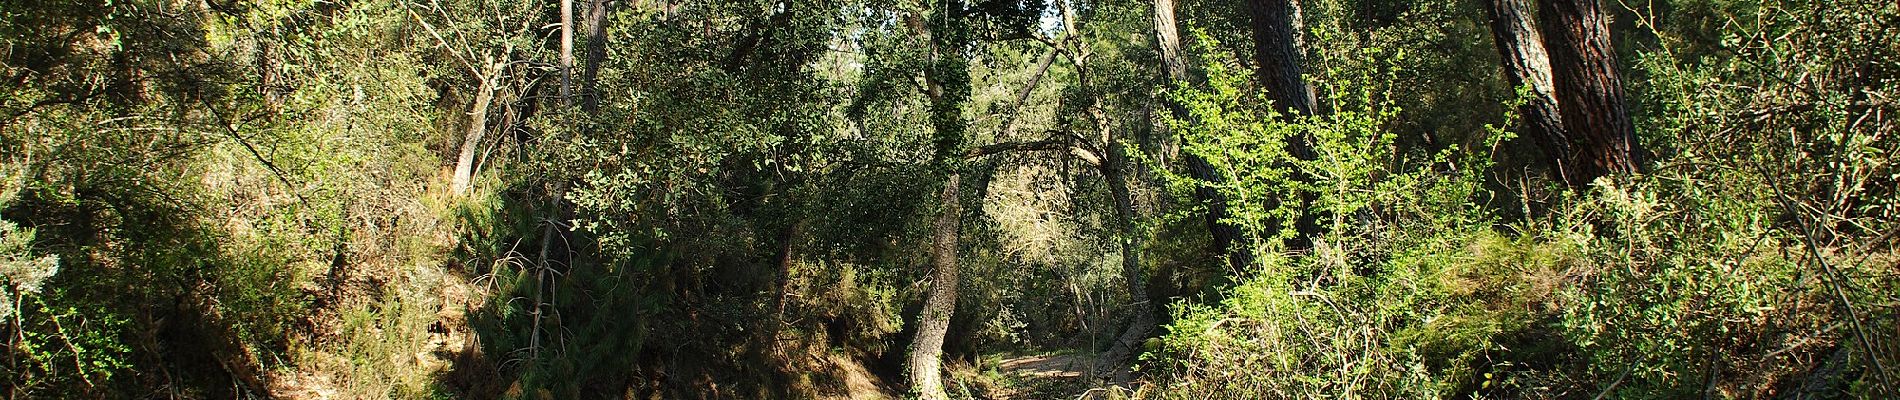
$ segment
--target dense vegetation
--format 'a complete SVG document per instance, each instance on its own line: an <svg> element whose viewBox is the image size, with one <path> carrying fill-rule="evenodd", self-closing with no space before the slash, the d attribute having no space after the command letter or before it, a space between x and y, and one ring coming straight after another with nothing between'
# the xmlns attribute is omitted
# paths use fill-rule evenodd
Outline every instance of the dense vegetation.
<svg viewBox="0 0 1900 400"><path fill-rule="evenodd" d="M1227 398L1884 398L1900 393L1900 5L1888 0L1246 0L801 0L270 0L0 0L0 324L0 397L13 398ZM1062 360L1060 367L1023 373L1024 360Z"/></svg>

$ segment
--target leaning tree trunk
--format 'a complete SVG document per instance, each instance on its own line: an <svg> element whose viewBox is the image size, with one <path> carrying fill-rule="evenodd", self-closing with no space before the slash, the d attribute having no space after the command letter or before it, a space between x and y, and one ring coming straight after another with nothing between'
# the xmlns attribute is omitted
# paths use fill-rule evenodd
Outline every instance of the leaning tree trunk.
<svg viewBox="0 0 1900 400"><path fill-rule="evenodd" d="M1564 130L1555 91L1550 61L1527 0L1489 0L1486 4L1495 46L1500 55L1507 82L1514 88L1527 88L1530 97L1519 108L1526 135L1544 151L1553 175L1562 181L1570 182L1567 161L1572 158L1571 140Z"/></svg>
<svg viewBox="0 0 1900 400"><path fill-rule="evenodd" d="M1112 343L1109 349L1097 356L1095 373L1106 375L1117 381L1126 381L1127 360L1138 351L1140 343L1154 332L1157 322L1154 306L1149 297L1145 275L1140 260L1141 242L1134 228L1134 209L1128 174L1127 150L1121 141L1115 141L1105 131L1102 136L1108 146L1107 153L1098 168L1108 186L1114 207L1116 227L1121 249L1122 276L1127 287L1131 315L1128 324ZM1186 66L1182 59L1173 0L1156 0L1153 12L1156 45L1169 86L1173 90L1186 87ZM1236 268L1250 263L1250 254L1238 245L1239 228L1222 220L1227 217L1224 196L1213 188L1203 185L1196 190L1196 198L1208 206L1207 224L1217 251L1227 255ZM1186 156L1191 177L1213 183L1222 179L1205 159L1189 152ZM1192 118L1178 102L1167 100L1171 116L1179 120Z"/></svg>
<svg viewBox="0 0 1900 400"><path fill-rule="evenodd" d="M1283 120L1291 121L1294 115L1316 115L1316 103L1313 93L1303 80L1299 42L1299 6L1295 0L1249 0L1248 6L1255 52L1254 57L1256 79ZM1310 211L1314 198L1309 192L1298 194L1295 227L1297 234L1286 242L1288 250L1301 251L1311 248L1312 237L1318 233L1317 215ZM1289 138L1285 146L1287 152L1298 159L1310 161L1316 159L1310 134L1305 131ZM1310 184L1315 180L1311 175L1295 168L1292 177L1302 183ZM1265 233L1272 234L1280 230L1279 221L1269 219ZM1270 199L1267 207L1271 209L1279 207L1281 199Z"/></svg>
<svg viewBox="0 0 1900 400"><path fill-rule="evenodd" d="M933 235L931 285L919 319L919 326L907 365L909 369L913 394L922 399L939 400L948 398L941 381L941 358L944 341L956 306L958 279L957 250L960 231L959 174L951 173L940 196L942 208L934 224Z"/></svg>
<svg viewBox="0 0 1900 400"><path fill-rule="evenodd" d="M1111 373L1117 381L1126 381L1126 361L1140 349L1139 345L1153 333L1157 325L1155 307L1150 298L1146 287L1147 283L1140 259L1142 242L1135 228L1135 213L1128 175L1128 151L1120 141L1111 142L1101 170L1114 203L1117 233L1120 239L1122 275L1127 284L1131 313L1131 319L1127 327L1115 340L1108 351L1104 352L1097 361L1097 373Z"/></svg>
<svg viewBox="0 0 1900 400"><path fill-rule="evenodd" d="M476 76L480 81L474 102L469 113L470 118L465 137L459 152L451 186L452 193L459 194L465 193L471 185L476 153L484 137L487 124L486 118L498 83L500 66L491 60L483 66L488 68L481 72L483 76Z"/></svg>
<svg viewBox="0 0 1900 400"><path fill-rule="evenodd" d="M1555 91L1565 132L1574 137L1575 155L1571 159L1567 183L1573 187L1582 187L1600 176L1638 172L1641 161L1641 151L1635 139L1633 124L1629 118L1608 30L1608 21L1598 0L1543 0L1539 9L1543 35L1554 75Z"/></svg>

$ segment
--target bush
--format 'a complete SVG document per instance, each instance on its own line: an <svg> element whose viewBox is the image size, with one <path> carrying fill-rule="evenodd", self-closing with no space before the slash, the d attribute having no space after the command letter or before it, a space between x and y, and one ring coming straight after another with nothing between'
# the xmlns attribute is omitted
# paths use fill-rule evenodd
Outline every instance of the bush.
<svg viewBox="0 0 1900 400"><path fill-rule="evenodd" d="M1425 398L1641 398L1890 395L1895 336L1894 255L1883 233L1895 230L1894 127L1885 120L1895 106L1872 99L1896 90L1892 65L1871 66L1848 54L1891 51L1891 44L1868 36L1895 30L1892 5L1773 1L1742 4L1687 4L1671 9L1681 25L1657 28L1657 20L1638 21L1661 35L1661 47L1637 52L1648 84L1632 92L1645 106L1637 117L1644 142L1659 152L1649 174L1601 180L1510 221L1500 219L1519 211L1479 207L1489 157L1390 153L1383 139L1390 106L1379 97L1394 90L1366 77L1380 65L1328 70L1315 79L1338 106L1332 115L1285 121L1257 107L1221 65L1210 66L1210 87L1181 96L1195 114L1184 149L1202 154L1240 182L1220 189L1241 200L1237 219L1264 240L1292 233L1261 231L1259 221L1295 215L1293 209L1262 209L1260 199L1311 194L1316 208L1333 219L1312 253L1285 255L1263 240L1260 266L1217 305L1180 305L1159 350L1148 355L1170 397L1271 398L1342 396ZM1310 132L1327 155L1317 162L1298 162L1278 149L1297 132ZM1734 12L1760 13L1752 23L1692 32L1696 20ZM1680 46L1691 33L1727 37L1715 49ZM1298 169L1321 178L1305 187L1286 178ZM1510 139L1510 133L1492 129L1485 149ZM1763 38L1796 37L1794 45ZM1839 76L1855 69L1865 80Z"/></svg>

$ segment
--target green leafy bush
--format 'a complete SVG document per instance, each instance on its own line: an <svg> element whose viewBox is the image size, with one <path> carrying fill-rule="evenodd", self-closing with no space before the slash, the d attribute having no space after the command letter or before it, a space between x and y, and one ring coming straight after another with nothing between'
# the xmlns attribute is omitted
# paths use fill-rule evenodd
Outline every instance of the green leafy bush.
<svg viewBox="0 0 1900 400"><path fill-rule="evenodd" d="M1388 106L1377 95L1394 91L1348 68L1323 71L1315 81L1341 105L1330 116L1279 122L1218 65L1210 67L1209 88L1182 96L1199 125L1179 124L1190 132L1185 149L1205 155L1242 183L1220 188L1243 201L1237 219L1263 239L1291 233L1259 231L1259 220L1292 216L1295 209L1260 210L1260 198L1316 194L1315 208L1335 218L1312 253L1284 256L1265 240L1260 266L1217 305L1180 305L1160 351L1148 354L1169 396L1239 398L1362 396L1392 398L1643 398L1891 395L1895 339L1894 254L1883 233L1894 231L1894 128L1888 121L1897 69L1852 55L1892 51L1896 7L1866 2L1730 2L1687 2L1640 15L1637 23L1658 33L1660 44L1635 51L1646 82L1633 92L1645 106L1637 116L1642 139L1660 154L1648 174L1605 179L1521 215L1480 202L1489 158L1392 154L1379 142ZM1319 162L1303 163L1285 156L1278 143L1309 131L1320 149L1339 149ZM1323 177L1312 188L1290 182L1291 168ZM1696 34L1724 37L1714 46L1689 46ZM1492 129L1485 149L1510 140L1510 133ZM1338 93L1371 93L1372 102L1337 98Z"/></svg>
<svg viewBox="0 0 1900 400"><path fill-rule="evenodd" d="M1483 248L1488 219L1470 210L1487 162L1483 155L1459 157L1453 152L1411 154L1391 152L1395 136L1385 128L1398 113L1386 85L1405 56L1367 48L1358 56L1392 63L1328 70L1322 91L1336 107L1329 115L1283 118L1248 93L1244 80L1219 63L1208 66L1208 88L1179 95L1194 121L1173 124L1185 132L1184 150L1200 154L1233 181L1214 185L1234 201L1235 222L1252 233L1259 265L1217 305L1179 305L1161 347L1148 357L1168 379L1170 393L1213 393L1224 398L1278 398L1347 395L1414 398L1448 396L1460 385L1475 380L1486 356L1501 347L1496 337L1523 329L1529 314L1472 300L1498 287L1528 286L1514 282L1516 272L1466 248ZM1311 254L1289 256L1280 252L1278 240L1296 234L1291 226L1267 232L1268 220L1292 220L1299 203L1267 201L1313 194L1313 210L1329 216ZM1283 151L1282 143L1305 136L1320 151L1316 160L1298 160ZM1295 169L1316 177L1310 184L1293 180ZM1176 188L1209 183L1176 180Z"/></svg>

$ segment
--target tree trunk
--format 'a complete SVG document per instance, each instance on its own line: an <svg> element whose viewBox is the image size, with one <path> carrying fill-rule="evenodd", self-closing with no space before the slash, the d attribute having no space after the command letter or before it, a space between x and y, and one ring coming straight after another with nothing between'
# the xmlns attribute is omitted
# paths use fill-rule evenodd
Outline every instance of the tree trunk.
<svg viewBox="0 0 1900 400"><path fill-rule="evenodd" d="M1313 115L1315 102L1312 93L1302 79L1301 53L1298 47L1299 33L1295 27L1300 25L1296 20L1298 5L1294 0L1249 0L1248 5L1255 51L1255 76L1275 108L1283 114Z"/></svg>
<svg viewBox="0 0 1900 400"><path fill-rule="evenodd" d="M1551 65L1528 0L1489 0L1486 4L1495 46L1500 55L1507 82L1514 88L1527 88L1530 96L1519 108L1526 136L1537 143L1544 151L1552 172L1558 179L1569 182L1566 161L1571 158L1570 140L1564 131L1556 99Z"/></svg>
<svg viewBox="0 0 1900 400"><path fill-rule="evenodd" d="M959 202L960 168L964 135L968 125L961 109L970 96L967 45L970 38L960 16L962 7L960 0L942 0L934 7L937 14L930 16L928 22L917 25L930 44L928 61L924 71L926 84L925 91L930 103L930 120L935 134L932 164L947 177L940 201L942 208L934 227L931 285L920 315L918 329L907 364L912 394L926 400L939 400L948 398L941 380L941 358L943 346L956 305L958 278L957 256L961 213Z"/></svg>
<svg viewBox="0 0 1900 400"><path fill-rule="evenodd" d="M774 301L776 328L782 328L786 306L792 287L792 269L796 260L796 244L799 227L804 222L798 221L787 225L778 235L778 248L774 258L778 266L776 286L778 293Z"/></svg>
<svg viewBox="0 0 1900 400"><path fill-rule="evenodd" d="M919 319L919 325L908 363L912 392L921 399L939 400L948 398L941 380L941 358L943 345L956 305L958 278L957 251L960 232L959 175L951 172L940 197L942 208L934 225L932 256L932 282Z"/></svg>
<svg viewBox="0 0 1900 400"><path fill-rule="evenodd" d="M598 85L598 74L606 55L606 49L607 7L606 0L591 0L589 6L587 20L588 39L586 49L587 56L582 75L582 108L590 116L598 113L599 106Z"/></svg>
<svg viewBox="0 0 1900 400"><path fill-rule="evenodd" d="M1187 79L1187 69L1181 53L1178 24L1175 14L1174 0L1155 0L1153 19L1158 53L1161 58L1168 82L1171 89L1181 87Z"/></svg>
<svg viewBox="0 0 1900 400"><path fill-rule="evenodd" d="M560 229L557 222L563 213L561 193L565 183L557 182L550 196L553 206L552 215L545 223L536 275L537 285L533 315L534 317L531 335L530 360L538 359L538 354L543 312L543 293L553 289L553 285L548 284L546 277L552 266L550 262L550 253L556 236L560 234L562 242L566 242L565 229ZM560 9L561 27L561 36L560 71L561 75L560 96L561 105L564 110L572 107L572 70L574 63L572 51L573 37L573 0L562 0Z"/></svg>
<svg viewBox="0 0 1900 400"><path fill-rule="evenodd" d="M1105 375L1118 382L1127 380L1127 360L1139 350L1139 344L1151 335L1157 324L1153 305L1148 295L1147 282L1140 260L1141 242L1134 228L1135 215L1128 173L1127 149L1105 129L1102 134L1108 150L1097 167L1109 189L1115 212L1115 225L1121 248L1123 277L1129 298L1130 321L1108 350L1098 356L1095 367L1096 373ZM1187 77L1186 66L1181 56L1180 45L1172 0L1157 0L1154 9L1155 40L1169 88L1174 89L1184 87ZM1196 190L1197 198L1209 206L1207 225L1215 240L1216 249L1238 265L1246 265L1248 252L1236 251L1238 228L1222 222L1225 217L1225 197L1210 187L1203 186ZM1197 179L1215 181L1221 178L1206 161L1190 153L1188 157L1190 174ZM1191 118L1177 102L1167 101L1174 118L1183 120Z"/></svg>
<svg viewBox="0 0 1900 400"><path fill-rule="evenodd" d="M1116 225L1121 247L1123 277L1128 289L1131 319L1127 327L1097 361L1097 373L1112 373L1116 381L1126 381L1126 361L1140 350L1140 344L1152 334L1157 324L1155 310L1147 291L1147 283L1140 259L1142 241L1136 231L1134 222L1135 214L1127 171L1127 150L1120 141L1111 142L1101 171L1110 191L1115 208Z"/></svg>
<svg viewBox="0 0 1900 400"><path fill-rule="evenodd" d="M1235 271L1239 271L1252 262L1251 253L1242 245L1240 228L1236 225L1222 221L1230 217L1226 197L1213 187L1199 184L1194 191L1196 201L1208 207L1204 222L1211 236L1214 253L1226 256L1230 265ZM1168 79L1167 83L1170 90L1179 90L1188 86L1187 69L1181 53L1178 25L1175 17L1173 0L1157 0L1155 4L1154 17L1155 32L1158 50ZM1221 182L1227 180L1210 163L1197 154L1189 153L1183 155L1189 176L1199 181L1210 182ZM1191 118L1184 107L1170 98L1165 101L1173 119L1186 121Z"/></svg>
<svg viewBox="0 0 1900 400"><path fill-rule="evenodd" d="M573 52L574 21L573 14L573 0L562 0L560 8L561 28L561 35L560 44L561 48L560 59L560 65L562 82L560 92L563 106L572 105L572 69L574 65Z"/></svg>
<svg viewBox="0 0 1900 400"><path fill-rule="evenodd" d="M1249 0L1248 5L1255 50L1255 78L1283 119L1290 122L1295 115L1316 115L1315 96L1302 77L1302 56L1299 46L1300 35L1299 6L1295 0ZM1318 233L1317 215L1310 210L1315 198L1309 193L1300 193L1297 198L1295 227L1297 234L1286 242L1287 250L1302 251L1310 248L1312 237ZM1285 143L1286 151L1297 159L1310 161L1316 159L1310 133L1300 132ZM1293 179L1310 185L1315 179L1309 174L1294 167ZM1265 234L1276 234L1281 228L1277 220L1268 220ZM1267 209L1279 208L1280 199L1269 199Z"/></svg>
<svg viewBox="0 0 1900 400"><path fill-rule="evenodd" d="M477 77L480 81L475 100L469 113L470 121L466 131L465 139L461 146L452 180L452 193L459 195L464 193L470 188L475 161L475 155L485 135L488 109L493 99L493 94L498 83L500 65L495 63L490 59L482 76Z"/></svg>
<svg viewBox="0 0 1900 400"><path fill-rule="evenodd" d="M1642 157L1634 136L1634 127L1628 115L1608 30L1608 21L1598 0L1546 0L1541 2L1539 17L1554 76L1555 92L1565 132L1575 137L1571 143L1575 148L1567 169L1568 184L1573 187L1586 186L1599 176L1638 172Z"/></svg>

